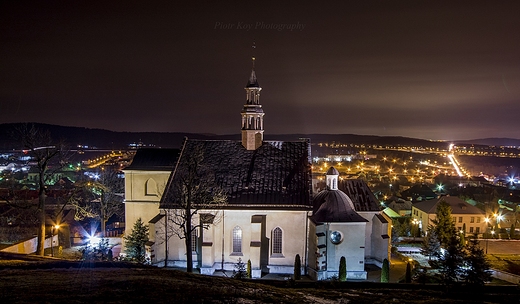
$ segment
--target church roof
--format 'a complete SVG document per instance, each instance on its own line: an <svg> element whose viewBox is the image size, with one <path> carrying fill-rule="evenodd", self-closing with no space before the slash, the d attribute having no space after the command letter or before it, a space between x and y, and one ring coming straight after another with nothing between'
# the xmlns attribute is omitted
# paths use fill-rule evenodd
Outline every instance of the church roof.
<svg viewBox="0 0 520 304"><path fill-rule="evenodd" d="M435 214L438 204L442 201L444 201L450 205L452 214L472 214L485 215L484 211L472 205L457 197L451 196L444 196L437 199L423 201L413 204L413 208L414 207L428 214Z"/></svg>
<svg viewBox="0 0 520 304"><path fill-rule="evenodd" d="M366 182L360 179L348 179L346 180L340 180L338 184L338 189L344 192L352 201L354 205L355 210L359 212L362 211L380 211L380 205L377 199L372 192L366 183Z"/></svg>
<svg viewBox="0 0 520 304"><path fill-rule="evenodd" d="M168 171L172 171L179 156L180 150L176 149L143 148L142 149L138 149L133 159L131 164L123 170L135 170Z"/></svg>
<svg viewBox="0 0 520 304"><path fill-rule="evenodd" d="M288 142L264 142L257 150L248 150L242 146L242 142L223 140L189 140L185 142L175 173L171 175L160 203L160 208L172 208L176 198L174 194L181 175L176 172L186 172L189 155L202 152L203 158L200 165L214 176L214 183L228 194L228 203L225 208L234 209L249 208L276 209L312 209L311 198L311 170L310 145L308 141Z"/></svg>
<svg viewBox="0 0 520 304"><path fill-rule="evenodd" d="M314 197L313 201L314 207L312 219L315 222L366 222L368 221L355 211L353 203L349 197L343 192L339 190L322 190Z"/></svg>

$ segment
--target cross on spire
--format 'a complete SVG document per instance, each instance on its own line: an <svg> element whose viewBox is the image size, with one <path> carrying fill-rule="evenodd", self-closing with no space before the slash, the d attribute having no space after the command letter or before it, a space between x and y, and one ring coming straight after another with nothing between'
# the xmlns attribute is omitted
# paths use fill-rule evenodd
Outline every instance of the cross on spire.
<svg viewBox="0 0 520 304"><path fill-rule="evenodd" d="M253 51L252 58L253 70L255 67L255 59L256 59L254 55L254 52L256 48L256 44L254 40L253 43L252 47Z"/></svg>

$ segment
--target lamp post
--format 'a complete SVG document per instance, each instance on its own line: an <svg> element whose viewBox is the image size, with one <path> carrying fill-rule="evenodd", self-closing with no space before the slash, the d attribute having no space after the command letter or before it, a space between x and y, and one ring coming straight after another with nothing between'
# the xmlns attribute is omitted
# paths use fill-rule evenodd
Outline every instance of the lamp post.
<svg viewBox="0 0 520 304"><path fill-rule="evenodd" d="M487 255L488 251L488 244L489 238L486 238L486 248L485 252ZM492 231L490 232L492 237L493 239L494 237L495 232L494 230L490 230Z"/></svg>
<svg viewBox="0 0 520 304"><path fill-rule="evenodd" d="M415 241L416 234L417 230L417 226L419 222L418 219L414 218L412 221L413 235L413 241Z"/></svg>
<svg viewBox="0 0 520 304"><path fill-rule="evenodd" d="M60 227L59 225L56 225L51 227L51 255L53 258L54 254L53 248L54 238L55 232L57 232Z"/></svg>

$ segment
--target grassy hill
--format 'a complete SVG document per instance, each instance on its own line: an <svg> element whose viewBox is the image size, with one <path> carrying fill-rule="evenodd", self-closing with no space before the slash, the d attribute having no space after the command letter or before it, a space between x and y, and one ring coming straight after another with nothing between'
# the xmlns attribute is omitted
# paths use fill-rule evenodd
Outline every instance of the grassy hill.
<svg viewBox="0 0 520 304"><path fill-rule="evenodd" d="M65 261L29 256L0 255L0 303L145 303L293 303L297 304L312 303L483 303L511 303L517 301L519 294L518 286L487 286L478 290L461 286L452 288L448 293L444 286L434 285L376 283L364 282L311 282L246 280L190 274L176 270L156 268L124 263Z"/></svg>

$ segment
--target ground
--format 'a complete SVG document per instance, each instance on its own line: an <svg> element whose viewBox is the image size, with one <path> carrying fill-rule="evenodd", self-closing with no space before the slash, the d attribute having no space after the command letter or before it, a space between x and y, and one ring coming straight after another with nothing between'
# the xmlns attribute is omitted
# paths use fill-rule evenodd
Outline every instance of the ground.
<svg viewBox="0 0 520 304"><path fill-rule="evenodd" d="M369 282L296 282L291 280L281 281L242 281L236 279L189 274L180 271L142 266L124 263L90 263L79 261L66 261L48 258L0 256L0 303L83 303L87 302L122 303L138 303L142 302L159 303L344 303L518 303L519 292L515 286L491 291L469 292L460 288L454 289L448 294L442 286L428 286L400 284L389 284Z"/></svg>

